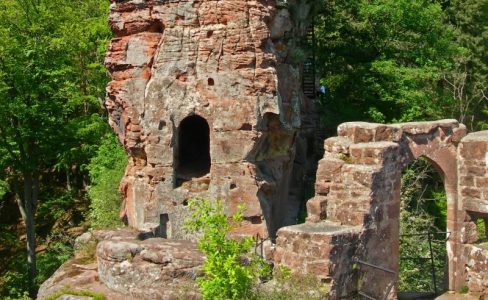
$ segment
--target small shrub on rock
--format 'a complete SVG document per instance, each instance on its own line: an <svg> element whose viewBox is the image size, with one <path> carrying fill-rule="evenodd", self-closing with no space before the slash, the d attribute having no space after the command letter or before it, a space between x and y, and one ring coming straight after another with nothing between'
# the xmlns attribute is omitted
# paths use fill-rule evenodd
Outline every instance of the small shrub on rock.
<svg viewBox="0 0 488 300"><path fill-rule="evenodd" d="M189 201L189 206L193 211L191 218L184 224L189 232L198 232L201 236L198 241L198 248L207 256L203 267L204 276L196 279L204 299L255 299L253 292L253 284L258 281L258 277L263 275L269 269L262 259L250 253L254 240L250 237L238 240L230 238L229 234L234 224L238 224L243 220L242 213L237 213L230 219L224 212L221 201L210 201L203 199L194 199Z"/></svg>

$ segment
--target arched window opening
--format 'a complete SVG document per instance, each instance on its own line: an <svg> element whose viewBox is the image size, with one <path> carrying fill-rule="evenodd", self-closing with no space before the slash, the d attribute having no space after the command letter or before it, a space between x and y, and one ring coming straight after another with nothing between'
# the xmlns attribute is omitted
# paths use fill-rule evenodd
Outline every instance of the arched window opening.
<svg viewBox="0 0 488 300"><path fill-rule="evenodd" d="M448 289L447 274L448 269L447 262L447 249L446 244L449 233L447 233L447 198L442 177L433 163L425 158L421 157L406 167L402 174L401 183L401 195L399 257L398 299L414 299L435 297Z"/></svg>
<svg viewBox="0 0 488 300"><path fill-rule="evenodd" d="M186 118L181 122L178 130L177 153L175 162L176 170L176 187L181 186L184 182L189 181L193 178L199 178L209 173L211 164L210 153L210 148L209 125L205 119L197 115L193 115Z"/></svg>

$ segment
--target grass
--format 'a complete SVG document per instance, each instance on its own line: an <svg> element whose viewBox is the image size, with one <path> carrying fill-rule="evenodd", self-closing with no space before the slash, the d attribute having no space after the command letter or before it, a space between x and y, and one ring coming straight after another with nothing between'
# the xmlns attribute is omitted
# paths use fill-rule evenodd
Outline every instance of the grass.
<svg viewBox="0 0 488 300"><path fill-rule="evenodd" d="M55 300L61 296L63 295L84 296L92 297L93 299L94 300L105 300L107 299L103 294L95 293L91 291L83 290L73 290L68 286L62 290L44 299L47 300Z"/></svg>

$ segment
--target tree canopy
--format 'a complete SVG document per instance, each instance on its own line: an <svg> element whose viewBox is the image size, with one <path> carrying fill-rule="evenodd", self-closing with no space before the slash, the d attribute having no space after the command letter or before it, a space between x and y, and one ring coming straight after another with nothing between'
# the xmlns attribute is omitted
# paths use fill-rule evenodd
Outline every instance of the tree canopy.
<svg viewBox="0 0 488 300"><path fill-rule="evenodd" d="M77 181L84 181L83 170L95 152L102 136L108 131L102 101L107 80L103 63L105 48L111 34L107 24L108 2L95 0L82 1L36 0L5 0L0 3L0 108L0 168L3 180L9 184L11 192L15 195L21 214L26 226L30 287L36 274L35 245L35 216L39 198L52 182L50 177L61 171L66 173L68 189L73 177L82 177Z"/></svg>
<svg viewBox="0 0 488 300"><path fill-rule="evenodd" d="M461 0L450 3L422 0L378 0L342 1L322 0L318 6L320 10L315 19L318 65L322 83L327 89L327 94L321 99L325 114L323 118L329 127L334 127L342 121L362 120L380 122L397 122L430 120L444 118L458 118L462 121L469 121L472 128L479 128L485 115L480 113L486 106L487 99L482 97L486 90L486 60L482 48L486 41L486 1L471 1ZM464 66L470 66L465 84L470 86L469 90L464 90L462 95L453 95L452 82L459 88ZM467 105L465 95L474 97L472 105Z"/></svg>

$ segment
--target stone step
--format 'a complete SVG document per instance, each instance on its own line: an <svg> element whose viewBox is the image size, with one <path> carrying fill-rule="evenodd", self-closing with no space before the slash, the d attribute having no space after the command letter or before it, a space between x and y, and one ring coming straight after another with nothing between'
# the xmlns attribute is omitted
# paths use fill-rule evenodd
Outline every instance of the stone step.
<svg viewBox="0 0 488 300"><path fill-rule="evenodd" d="M435 298L435 300L478 300L483 299L481 296L477 295L463 294L455 292L449 291Z"/></svg>

